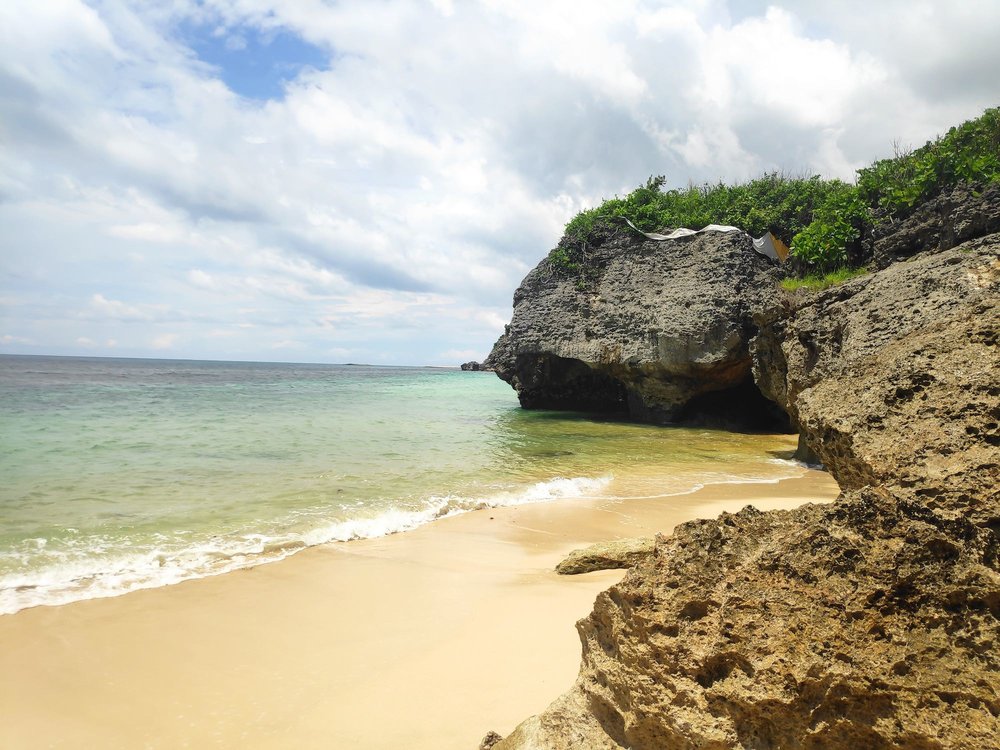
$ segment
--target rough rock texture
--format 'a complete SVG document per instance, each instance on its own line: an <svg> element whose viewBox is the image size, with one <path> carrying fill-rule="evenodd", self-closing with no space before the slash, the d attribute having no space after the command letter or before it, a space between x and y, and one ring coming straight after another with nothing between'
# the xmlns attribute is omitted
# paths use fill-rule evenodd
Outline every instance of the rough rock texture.
<svg viewBox="0 0 1000 750"><path fill-rule="evenodd" d="M497 733L490 730L480 743L479 750L492 750L503 738Z"/></svg>
<svg viewBox="0 0 1000 750"><path fill-rule="evenodd" d="M459 368L463 371L489 371L492 369L488 364L475 361L470 361L461 364Z"/></svg>
<svg viewBox="0 0 1000 750"><path fill-rule="evenodd" d="M775 306L757 318L761 331L752 346L759 387L787 409L845 491L836 504L762 513L752 509L678 527L671 537L658 537L654 555L630 570L623 582L598 597L593 613L577 624L583 643L583 664L576 685L541 714L522 723L496 750L614 748L683 750L865 748L965 749L1000 748L1000 442L996 426L1000 418L1000 235L992 235L945 252L921 256L791 306Z"/></svg>
<svg viewBox="0 0 1000 750"><path fill-rule="evenodd" d="M877 484L893 487L899 495L920 497L929 507L968 514L976 523L1000 525L1000 428L1000 235L990 235L945 252L923 255L825 292L793 310L776 308L757 319L762 333L753 341L756 380L764 393L782 405L798 425L807 444L845 489Z"/></svg>
<svg viewBox="0 0 1000 750"><path fill-rule="evenodd" d="M651 555L655 546L653 538L628 538L598 543L582 549L574 550L555 567L556 572L563 575L572 575L601 570L627 568L632 567Z"/></svg>
<svg viewBox="0 0 1000 750"><path fill-rule="evenodd" d="M501 377L515 388L524 407L628 412L633 418L651 421L674 421L695 413L724 412L734 416L740 410L768 409L753 385L748 342L754 333L753 312L778 300L776 267L753 251L750 237L741 233L707 233L673 241L655 242L621 231L596 248L587 262L594 278L561 274L547 258L529 273L515 293L512 321L487 360Z"/></svg>
<svg viewBox="0 0 1000 750"><path fill-rule="evenodd" d="M928 250L939 251L950 249L963 242L1000 231L1000 184L995 183L985 187L966 184L959 185L950 192L921 205L913 214L902 221L888 222L876 227L873 244L873 256L876 267L885 268L894 262Z"/></svg>
<svg viewBox="0 0 1000 750"><path fill-rule="evenodd" d="M806 506L795 511L762 513L751 508L718 519L684 524L670 537L659 537L653 558L631 571L621 584L598 596L593 613L577 625L585 648L580 677L571 691L539 716L525 723L495 748L626 748L639 749L804 748L992 748L1000 737L1000 581L997 537L963 519L947 520L918 504L895 500L889 493L870 489L854 492L832 506Z"/></svg>

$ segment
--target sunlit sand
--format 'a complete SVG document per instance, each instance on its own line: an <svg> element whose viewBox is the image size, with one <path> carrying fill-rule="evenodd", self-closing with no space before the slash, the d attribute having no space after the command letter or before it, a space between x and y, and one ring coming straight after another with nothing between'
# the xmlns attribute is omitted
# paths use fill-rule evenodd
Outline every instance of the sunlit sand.
<svg viewBox="0 0 1000 750"><path fill-rule="evenodd" d="M689 495L652 500L578 500L480 511L442 520L405 534L311 549L279 563L113 598L31 609L0 618L0 747L130 748L229 747L256 748L391 748L472 750L490 728L505 734L526 716L538 711L570 685L578 669L580 649L573 622L589 613L595 594L616 582L624 572L608 571L573 577L556 576L552 567L571 549L604 539L637 536L671 529L676 523L752 504L763 509L834 499L838 489L827 474L810 470L804 477L773 484L716 485Z"/></svg>

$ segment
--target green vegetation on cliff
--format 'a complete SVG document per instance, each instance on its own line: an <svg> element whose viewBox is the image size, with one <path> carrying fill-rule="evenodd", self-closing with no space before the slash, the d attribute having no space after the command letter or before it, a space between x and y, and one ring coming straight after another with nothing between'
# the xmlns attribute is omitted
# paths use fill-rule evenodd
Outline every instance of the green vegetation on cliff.
<svg viewBox="0 0 1000 750"><path fill-rule="evenodd" d="M665 177L654 177L624 197L615 197L574 217L566 226L564 238L548 257L557 270L572 275L588 275L588 248L600 241L602 231L627 218L645 232L683 227L697 230L710 223L733 225L755 236L769 231L788 245L803 269L822 275L846 266L857 265L864 261L863 241L877 221L906 216L920 204L959 183L1000 182L1000 108L993 108L920 148L877 162L859 171L856 185L819 177L791 177L774 172L739 185L692 185L685 189L663 190Z"/></svg>
<svg viewBox="0 0 1000 750"><path fill-rule="evenodd" d="M898 148L895 158L876 161L870 166L858 171L858 187L861 198L869 205L881 209L889 215L897 217L908 215L918 205L939 195L957 183L981 183L1000 182L1000 107L986 110L982 116L950 129L947 134L913 151L902 151Z"/></svg>

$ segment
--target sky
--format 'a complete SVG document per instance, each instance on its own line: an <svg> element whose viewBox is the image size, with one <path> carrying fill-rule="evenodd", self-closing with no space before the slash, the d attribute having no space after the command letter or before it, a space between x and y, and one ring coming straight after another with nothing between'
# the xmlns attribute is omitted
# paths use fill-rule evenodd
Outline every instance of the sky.
<svg viewBox="0 0 1000 750"><path fill-rule="evenodd" d="M485 357L511 315L512 293L525 274L554 246L572 215L664 173L669 188L708 181L740 181L774 170L853 180L856 168L928 139L1000 102L1000 4L994 0L790 2L598 0L162 0L156 1L6 0L0 4L0 353L386 364L449 365Z"/></svg>

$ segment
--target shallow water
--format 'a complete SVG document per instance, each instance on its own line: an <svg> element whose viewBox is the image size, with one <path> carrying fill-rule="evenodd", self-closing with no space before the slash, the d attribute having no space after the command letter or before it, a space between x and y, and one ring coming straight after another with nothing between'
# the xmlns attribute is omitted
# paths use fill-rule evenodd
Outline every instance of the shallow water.
<svg viewBox="0 0 1000 750"><path fill-rule="evenodd" d="M404 531L443 516L482 507L594 496L644 497L683 494L713 482L776 481L802 473L788 458L795 441L787 436L744 435L699 429L662 428L520 409L511 389L491 374L427 368L0 356L0 613L162 585L276 559L315 544Z"/></svg>

